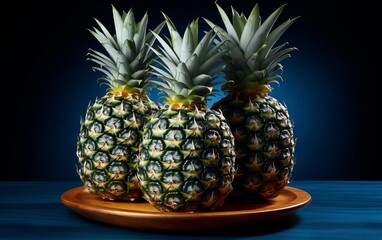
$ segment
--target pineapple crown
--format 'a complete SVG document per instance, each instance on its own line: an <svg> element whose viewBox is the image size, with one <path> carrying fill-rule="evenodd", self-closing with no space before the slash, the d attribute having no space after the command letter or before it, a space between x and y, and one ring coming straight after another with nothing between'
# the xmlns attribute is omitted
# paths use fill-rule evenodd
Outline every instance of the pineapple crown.
<svg viewBox="0 0 382 240"><path fill-rule="evenodd" d="M150 80L159 87L158 88L166 94L165 99L165 103L174 108L192 108L198 105L205 105L208 96L214 95L215 91L213 87L224 82L215 81L224 67L221 57L226 53L226 50L218 51L218 50L224 42L214 45L215 35L213 31L206 32L200 41L198 35L199 30L198 25L198 18L188 24L182 37L169 17L163 13L170 36L164 38L153 32L160 45L158 49L151 49L158 56L157 65L150 65L155 71L152 73L159 79L155 80Z"/></svg>
<svg viewBox="0 0 382 240"><path fill-rule="evenodd" d="M93 67L93 70L98 70L106 75L101 79L106 81L106 85L110 86L109 90L112 94L126 96L131 95L142 94L149 83L148 79L150 78L149 65L152 61L152 53L149 48L154 44L155 39L152 33L156 33L160 32L164 25L164 21L160 24L151 32L147 32L148 16L147 12L137 24L136 22L132 8L126 13L124 10L122 16L120 14L112 4L115 33L113 37L103 24L95 18L95 20L100 29L94 28L89 30L92 35L102 44L107 53L107 55L97 51L90 49L88 55L90 60L100 65L99 67Z"/></svg>
<svg viewBox="0 0 382 240"><path fill-rule="evenodd" d="M261 22L258 4L256 4L247 18L243 13L239 14L232 6L232 22L223 9L216 3L215 3L225 27L225 30L205 18L206 23L216 32L220 40L217 40L218 44L222 42L226 42L226 44L220 44L220 50L229 50L223 59L226 64L225 72L228 82L221 88L230 94L237 95L257 95L264 96L273 89L270 85L271 82L279 82L275 79L282 79L280 75L276 74L277 71L282 69L281 61L290 56L289 52L297 49L293 47L285 48L287 42L275 47L274 46L281 36L291 25L298 17L287 20L272 30L275 23L285 6L285 4L277 9L263 22Z"/></svg>

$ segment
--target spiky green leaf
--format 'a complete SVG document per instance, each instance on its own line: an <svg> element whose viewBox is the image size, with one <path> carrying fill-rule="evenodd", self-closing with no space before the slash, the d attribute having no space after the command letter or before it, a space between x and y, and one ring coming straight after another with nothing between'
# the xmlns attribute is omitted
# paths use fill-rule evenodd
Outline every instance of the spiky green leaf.
<svg viewBox="0 0 382 240"><path fill-rule="evenodd" d="M130 9L127 14L125 18L123 23L126 34L125 33L124 37L130 40L132 40L136 32L136 24L134 14L132 10L133 9Z"/></svg>
<svg viewBox="0 0 382 240"><path fill-rule="evenodd" d="M253 53L258 51L261 46L265 43L265 40L273 26L277 19L281 13L285 6L285 4L284 4L273 12L260 26L248 44L244 51L244 55L247 60Z"/></svg>
<svg viewBox="0 0 382 240"><path fill-rule="evenodd" d="M139 21L136 27L137 28L136 33L133 38L134 42L138 49L142 49L144 47L145 43L146 35L147 31L148 19L148 15L149 14L145 13L141 20L142 21Z"/></svg>
<svg viewBox="0 0 382 240"><path fill-rule="evenodd" d="M146 33L146 51L144 55L144 59L150 59L152 54L152 50L151 52L150 50L154 43L156 39L154 35L151 33L153 32L157 34L159 34L164 26L165 25L165 21L164 21L157 25L155 29Z"/></svg>
<svg viewBox="0 0 382 240"><path fill-rule="evenodd" d="M159 42L163 48L165 53L169 56L171 61L176 63L179 62L178 56L177 55L173 48L160 36L154 32L152 32L153 34Z"/></svg>
<svg viewBox="0 0 382 240"><path fill-rule="evenodd" d="M275 44L286 30L299 18L297 16L296 18L290 19L286 21L280 25L270 33L266 41L267 46L265 50L263 52L261 56L262 58L266 58L269 53Z"/></svg>
<svg viewBox="0 0 382 240"><path fill-rule="evenodd" d="M123 32L124 30L122 18L121 16L114 6L112 5L113 18L114 22L115 31L116 35L117 43L120 49L122 49L123 41Z"/></svg>
<svg viewBox="0 0 382 240"><path fill-rule="evenodd" d="M118 53L118 51L112 43L106 38L104 34L99 31L99 30L94 28L94 30L89 30L94 37L100 42L105 49L109 55L114 61L116 60L114 56L116 56Z"/></svg>
<svg viewBox="0 0 382 240"><path fill-rule="evenodd" d="M131 78L133 79L142 80L143 77L147 74L147 70L139 70L137 71L132 74L131 73Z"/></svg>
<svg viewBox="0 0 382 240"><path fill-rule="evenodd" d="M203 73L209 73L211 70L212 69L220 63L221 57L226 53L223 51L217 53L210 58L205 61L200 67L200 72Z"/></svg>
<svg viewBox="0 0 382 240"><path fill-rule="evenodd" d="M182 40L181 50L179 54L179 59L181 62L185 62L189 59L193 52L195 47L194 45L194 41L193 32L191 29L190 25L188 25L184 34L183 41Z"/></svg>
<svg viewBox="0 0 382 240"><path fill-rule="evenodd" d="M242 21L244 20L240 14L231 6L232 14L232 24L236 32L239 39L241 38L244 27L246 25L246 21Z"/></svg>
<svg viewBox="0 0 382 240"><path fill-rule="evenodd" d="M163 55L159 52L156 50L152 48L152 50L158 57L163 63L163 66L172 74L170 75L176 76L177 69L177 65L170 59Z"/></svg>
<svg viewBox="0 0 382 240"><path fill-rule="evenodd" d="M193 20L190 24L189 24L192 36L193 36L193 46L196 46L198 44L199 40L198 35L199 37L199 28L198 19Z"/></svg>
<svg viewBox="0 0 382 240"><path fill-rule="evenodd" d="M164 17L171 37L171 41L168 42L171 42L173 50L175 53L179 53L181 52L182 42L183 40L181 36L177 30L174 24L171 20L166 14L162 13Z"/></svg>
<svg viewBox="0 0 382 240"><path fill-rule="evenodd" d="M235 43L235 41L231 40L231 38L229 34L224 30L220 27L207 19L203 18L206 22L217 35L220 39L220 41L215 40L217 41L214 42L217 44L224 42L224 48L222 49L229 49L229 51L228 53L233 59L238 58L242 58L244 57L243 53L238 44Z"/></svg>
<svg viewBox="0 0 382 240"><path fill-rule="evenodd" d="M191 88L193 86L191 77L189 72L186 66L183 62L180 62L177 67L177 73L175 77L176 80L182 83L184 83L187 88Z"/></svg>
<svg viewBox="0 0 382 240"><path fill-rule="evenodd" d="M151 65L149 66L157 72L158 73L152 73L155 74L155 75L160 77L162 78L173 79L173 78L169 73L165 71L160 68L153 65Z"/></svg>
<svg viewBox="0 0 382 240"><path fill-rule="evenodd" d="M196 85L206 85L206 84L211 78L211 76L206 74L201 74L197 76L192 79L193 84Z"/></svg>
<svg viewBox="0 0 382 240"><path fill-rule="evenodd" d="M105 55L101 53L91 49L88 51L90 51L87 55L102 62L102 64L107 65L116 69L115 66L115 64L112 59L111 59Z"/></svg>
<svg viewBox="0 0 382 240"><path fill-rule="evenodd" d="M220 15L222 19L228 34L230 35L232 40L235 41L236 44L239 45L239 38L236 32L234 27L229 19L229 18L223 9L216 3L215 4L218 9Z"/></svg>
<svg viewBox="0 0 382 240"><path fill-rule="evenodd" d="M274 63L277 63L290 56L288 53L297 49L293 47L291 48L287 48L272 55L269 55L268 58L263 61L261 65L262 68L266 68L270 65Z"/></svg>
<svg viewBox="0 0 382 240"><path fill-rule="evenodd" d="M260 25L260 21L261 21L260 17L258 4L255 4L255 5L250 14L243 30L242 33L240 40L240 46L242 50L246 49L250 41L254 36L255 33L258 29Z"/></svg>
<svg viewBox="0 0 382 240"><path fill-rule="evenodd" d="M199 66L200 64L198 55L194 53L190 58L189 57L185 63L188 70L189 71L191 76L196 76L199 72Z"/></svg>
<svg viewBox="0 0 382 240"><path fill-rule="evenodd" d="M199 86L195 86L189 90L188 95L207 96L212 92L213 88L212 87L197 85Z"/></svg>
<svg viewBox="0 0 382 240"><path fill-rule="evenodd" d="M105 37L112 47L113 46L115 49L119 50L119 46L113 37L106 28L99 20L95 19L96 22L100 28L104 37ZM95 29L98 34L101 34L101 32L97 29Z"/></svg>

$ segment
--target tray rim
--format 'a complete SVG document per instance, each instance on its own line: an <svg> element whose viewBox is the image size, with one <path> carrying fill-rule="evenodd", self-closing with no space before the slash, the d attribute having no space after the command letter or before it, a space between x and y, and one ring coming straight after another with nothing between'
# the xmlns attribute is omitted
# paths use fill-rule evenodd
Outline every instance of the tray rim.
<svg viewBox="0 0 382 240"><path fill-rule="evenodd" d="M296 197L281 208L257 209L256 204L245 204L249 206L253 205L253 208L241 210L220 210L208 212L196 212L192 213L186 212L168 212L137 210L126 209L111 207L114 202L106 200L98 199L102 204L107 202L110 207L104 206L97 208L93 205L87 205L85 200L85 202L78 198L79 194L84 194L92 198L97 201L96 197L86 190L87 189L83 186L70 189L64 192L61 196L61 202L67 207L73 210L83 216L91 220L108 224L137 229L166 230L173 230L173 226L177 225L177 230L197 230L221 228L229 225L229 223L238 225L242 222L259 222L275 220L279 219L295 212L299 209L305 207L310 203L312 198L310 194L300 189L294 187L286 186L280 195L294 193ZM116 202L119 204L123 203L127 206L131 202ZM230 206L242 203L229 202ZM144 201L139 203L147 206L149 203ZM273 201L278 201L276 197ZM212 218L217 221L211 221ZM158 220L160 226L157 226Z"/></svg>

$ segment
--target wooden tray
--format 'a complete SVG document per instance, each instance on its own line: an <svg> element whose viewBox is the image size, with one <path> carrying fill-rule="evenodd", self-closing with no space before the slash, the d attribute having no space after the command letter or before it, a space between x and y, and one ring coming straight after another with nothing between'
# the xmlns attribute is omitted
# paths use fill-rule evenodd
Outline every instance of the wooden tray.
<svg viewBox="0 0 382 240"><path fill-rule="evenodd" d="M91 194L83 187L79 187L68 190L61 195L61 201L64 205L89 219L100 222L113 225L138 229L155 230L201 230L222 229L228 227L240 226L244 224L259 222L272 221L286 216L295 212L299 209L307 205L311 200L311 195L302 190L287 186L281 194L277 197L264 203L255 204L251 203L242 203L226 202L219 211L194 213L161 212L153 207L148 202L115 202L101 199L96 196Z"/></svg>

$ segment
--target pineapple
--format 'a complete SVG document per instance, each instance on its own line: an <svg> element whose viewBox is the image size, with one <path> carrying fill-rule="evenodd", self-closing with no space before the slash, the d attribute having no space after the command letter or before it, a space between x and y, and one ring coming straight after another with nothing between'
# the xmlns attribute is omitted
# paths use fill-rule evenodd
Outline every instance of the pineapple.
<svg viewBox="0 0 382 240"><path fill-rule="evenodd" d="M215 37L213 31L207 32L201 40L198 39L198 19L192 21L186 28L182 38L171 20L164 14L170 37L165 39L154 33L160 45L159 50L152 49L158 57L157 65L151 65L158 79L152 80L165 95L165 109L159 110L147 123L144 128L142 142L140 146L139 156L138 177L143 196L150 204L161 211L182 212L212 211L223 205L226 198L232 190L232 183L235 171L234 138L222 113L208 108L207 97L214 94L213 87L220 83L216 80L223 67L221 57L225 52L217 52L219 45L213 45Z"/></svg>
<svg viewBox="0 0 382 240"><path fill-rule="evenodd" d="M143 125L148 116L159 109L158 105L151 101L145 92L145 87L149 84L148 80L150 76L149 65L152 60L150 48L155 39L152 33L147 31L148 16L147 12L137 24L132 9L122 15L112 6L115 29L116 34L112 36L102 23L96 20L100 30L95 28L89 32L102 44L108 55L94 50L89 50L89 59L101 66L93 68L105 74L104 80L109 87L106 94L87 107L85 120L81 120L80 132L77 143L77 151L78 161L77 170L81 180L89 191L103 199L114 200L132 200L140 199L142 195L138 185L136 174L137 156ZM163 21L153 32L159 32L164 25Z"/></svg>
<svg viewBox="0 0 382 240"><path fill-rule="evenodd" d="M221 110L226 118L235 137L235 144L237 171L233 185L234 189L231 195L235 200L253 201L277 197L288 183L291 176L294 164L295 141L293 135L293 127L286 107L276 99L267 94L272 90L271 83L282 77L276 72L283 69L280 61L291 56L288 53L296 49L292 47L286 48L286 43L274 47L274 45L285 31L297 18L287 20L272 30L275 22L278 18L285 5L278 8L262 23L257 3L248 17L232 8L232 22L220 6L216 4L225 26L225 30L205 18L205 20L218 36L217 44L225 42L220 49L228 53L222 58L226 64L225 74L227 82L221 89L227 92L226 96L214 104L212 108Z"/></svg>

